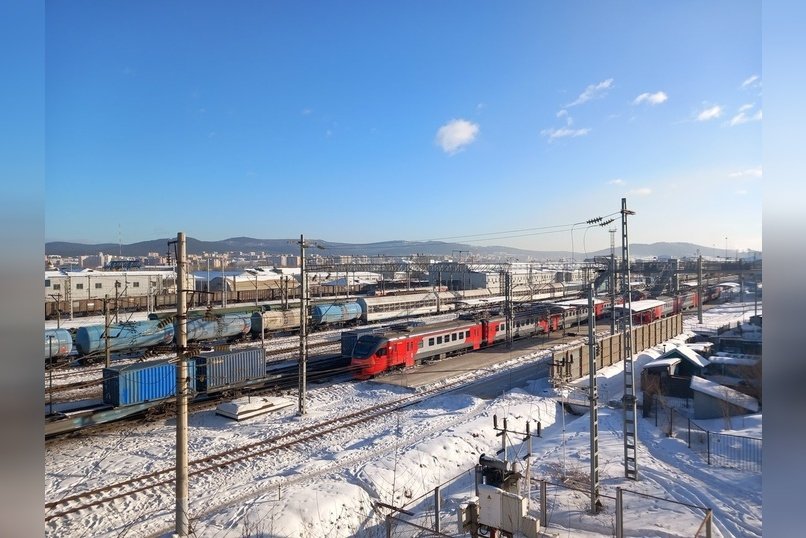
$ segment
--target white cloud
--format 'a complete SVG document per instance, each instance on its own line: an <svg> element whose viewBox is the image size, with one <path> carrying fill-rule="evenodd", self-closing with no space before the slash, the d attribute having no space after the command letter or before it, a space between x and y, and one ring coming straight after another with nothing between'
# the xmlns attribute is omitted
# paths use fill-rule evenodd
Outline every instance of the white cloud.
<svg viewBox="0 0 806 538"><path fill-rule="evenodd" d="M436 142L447 154L453 154L462 150L466 146L474 141L479 131L478 125L463 119L454 119L438 129L436 136Z"/></svg>
<svg viewBox="0 0 806 538"><path fill-rule="evenodd" d="M758 178L762 177L762 169L761 165L756 167L740 171L730 173L729 176L733 178L752 177Z"/></svg>
<svg viewBox="0 0 806 538"><path fill-rule="evenodd" d="M304 115L309 115L313 113L313 110L309 108L305 108L301 110L301 114Z"/></svg>
<svg viewBox="0 0 806 538"><path fill-rule="evenodd" d="M591 130L590 128L572 129L565 127L557 129L551 128L542 130L540 135L547 136L550 142L557 138L570 137L575 137L587 135Z"/></svg>
<svg viewBox="0 0 806 538"><path fill-rule="evenodd" d="M722 113L722 108L718 105L714 105L714 106L707 108L698 114L697 121L708 121L720 117Z"/></svg>
<svg viewBox="0 0 806 538"><path fill-rule="evenodd" d="M627 192L630 195L643 196L647 196L651 194L652 190L649 188L644 187L644 188L633 189Z"/></svg>
<svg viewBox="0 0 806 538"><path fill-rule="evenodd" d="M486 104L482 102L481 102L476 105L476 109L480 111L485 108L486 108Z"/></svg>
<svg viewBox="0 0 806 538"><path fill-rule="evenodd" d="M582 104L593 99L603 97L613 84L613 78L611 78L595 84L589 85L575 101L565 106L566 107L576 106L577 105Z"/></svg>
<svg viewBox="0 0 806 538"><path fill-rule="evenodd" d="M608 182L608 184L614 185L618 185L620 186L625 184L626 183L625 180L624 180L620 178L616 178Z"/></svg>
<svg viewBox="0 0 806 538"><path fill-rule="evenodd" d="M760 77L754 74L743 81L741 85L742 88L749 88L759 86L761 85Z"/></svg>
<svg viewBox="0 0 806 538"><path fill-rule="evenodd" d="M643 103L647 103L651 105L656 105L665 102L668 98L667 94L663 91L659 91L653 94L646 92L639 95L633 102L634 106Z"/></svg>
<svg viewBox="0 0 806 538"><path fill-rule="evenodd" d="M751 109L753 105L744 105L739 109L739 113L732 118L729 123L730 126L734 126L749 122L756 121L760 121L762 118L762 111L758 110L755 114L751 115L746 113Z"/></svg>
<svg viewBox="0 0 806 538"><path fill-rule="evenodd" d="M561 118L559 117L567 116L568 114L567 110L563 109L562 109L556 113L556 117Z"/></svg>

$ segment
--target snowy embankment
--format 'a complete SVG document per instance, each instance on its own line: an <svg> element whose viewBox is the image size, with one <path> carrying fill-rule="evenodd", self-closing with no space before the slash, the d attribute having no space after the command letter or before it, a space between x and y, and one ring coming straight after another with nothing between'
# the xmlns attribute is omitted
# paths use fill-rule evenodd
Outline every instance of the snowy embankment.
<svg viewBox="0 0 806 538"><path fill-rule="evenodd" d="M615 488L625 490L625 530L632 536L693 536L702 520L700 505L714 510L714 536L732 537L761 536L761 474L709 466L680 440L668 438L648 420L639 419L638 482L623 478L622 410L616 407L624 386L620 364L598 371L597 382L601 396L599 414L599 469L603 510L595 516L587 514L588 498L583 480L590 466L589 415L576 417L563 411L546 379L539 379L490 401L463 394L446 394L391 414L381 423L347 431L307 447L303 453L282 452L238 466L214 481L190 477L192 528L197 536L225 537L264 536L344 537L385 535L384 518L389 510L375 508L377 501L413 511L417 522L433 527L433 489L442 486L442 530L456 535L456 507L473 496L473 469L481 454L494 455L503 442L493 427L493 414L498 416L499 429L505 416L511 429L523 430L527 421L541 423L541 437L533 439L531 478L577 485L582 491L550 487L549 530L571 536L613 535ZM46 498L53 499L108 482L172 464L173 458L174 422L157 422L119 435L97 436L46 451ZM191 459L294 429L405 394L405 389L366 382L309 387L309 414L300 418L291 409L237 423L205 411L190 417ZM174 520L174 495L170 489L46 525L48 536L170 535ZM518 460L522 473L526 448L522 435L507 435L508 460ZM760 415L733 422L755 435L760 435ZM636 369L661 353L658 348L636 356ZM532 485L530 513L536 515L537 491ZM413 529L398 528L395 535L412 536Z"/></svg>

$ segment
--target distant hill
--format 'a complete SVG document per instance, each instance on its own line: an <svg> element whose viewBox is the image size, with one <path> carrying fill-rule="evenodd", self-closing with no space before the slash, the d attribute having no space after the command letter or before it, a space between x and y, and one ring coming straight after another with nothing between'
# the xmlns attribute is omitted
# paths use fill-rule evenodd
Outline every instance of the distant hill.
<svg viewBox="0 0 806 538"><path fill-rule="evenodd" d="M501 246L479 246L435 241L417 242L398 240L364 244L340 243L314 239L306 239L307 243L320 245L324 249L317 252L324 255L362 255L375 257L424 255L429 256L452 256L464 259L471 255L502 259L525 261L529 259L544 260L554 260L571 257L571 251L533 251ZM298 239L258 239L246 237L236 237L218 241L203 241L192 238L187 239L187 253L199 255L205 252L265 252L269 254L298 254ZM85 244L66 242L49 242L45 244L45 255L59 255L67 257L96 254L100 252L107 254L120 254L124 256L144 256L151 252L166 254L168 250L168 243L176 238L166 238L123 245L110 243L96 244ZM639 257L666 256L677 258L696 255L698 250L704 255L711 255L714 249L686 242L660 242L649 244L630 244L630 256ZM575 258L609 255L609 248L585 253L580 251L574 253ZM727 251L730 256L735 255L735 251ZM717 250L716 255L721 255L722 251ZM620 250L620 245L617 249L617 256ZM748 257L747 253L739 254Z"/></svg>

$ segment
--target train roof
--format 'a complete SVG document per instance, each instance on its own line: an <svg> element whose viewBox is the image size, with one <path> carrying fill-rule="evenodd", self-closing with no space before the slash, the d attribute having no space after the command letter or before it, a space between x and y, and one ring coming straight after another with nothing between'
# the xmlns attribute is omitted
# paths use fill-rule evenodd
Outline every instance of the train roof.
<svg viewBox="0 0 806 538"><path fill-rule="evenodd" d="M143 276L152 275L175 276L176 272L172 269L167 269L149 270L145 269L133 270L118 270L110 271L90 269L84 269L77 271L68 271L64 270L54 271L45 271L46 277L51 278L59 276L71 277L104 276L111 277L123 275Z"/></svg>
<svg viewBox="0 0 806 538"><path fill-rule="evenodd" d="M471 320L454 320L425 325L417 326L412 326L406 329L398 328L393 328L388 332L378 336L381 336L393 340L404 338L409 338L413 336L426 336L431 333L443 332L449 330L464 328L476 325L479 321Z"/></svg>
<svg viewBox="0 0 806 538"><path fill-rule="evenodd" d="M584 299L577 299L557 301L555 304L562 306L564 305L575 306L588 307L588 299L586 298ZM596 305L605 303L605 301L597 298L593 298L593 304Z"/></svg>
<svg viewBox="0 0 806 538"><path fill-rule="evenodd" d="M636 313L647 311L665 304L664 301L655 300L651 299L645 299L647 300L631 301L631 312ZM627 305L615 305L615 310L623 310L627 309Z"/></svg>
<svg viewBox="0 0 806 538"><path fill-rule="evenodd" d="M506 298L503 296L488 296L490 297L485 297L465 299L460 299L455 301L454 303L461 306L472 307L492 305L497 305L505 301Z"/></svg>

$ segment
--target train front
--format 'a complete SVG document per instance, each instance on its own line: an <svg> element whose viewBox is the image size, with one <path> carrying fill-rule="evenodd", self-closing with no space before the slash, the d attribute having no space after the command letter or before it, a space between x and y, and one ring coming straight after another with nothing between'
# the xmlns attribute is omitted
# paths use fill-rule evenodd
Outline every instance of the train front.
<svg viewBox="0 0 806 538"><path fill-rule="evenodd" d="M363 335L358 338L351 354L351 367L353 370L353 374L356 379L367 379L380 373L386 370L388 366L388 338L377 335L370 334L368 335Z"/></svg>

